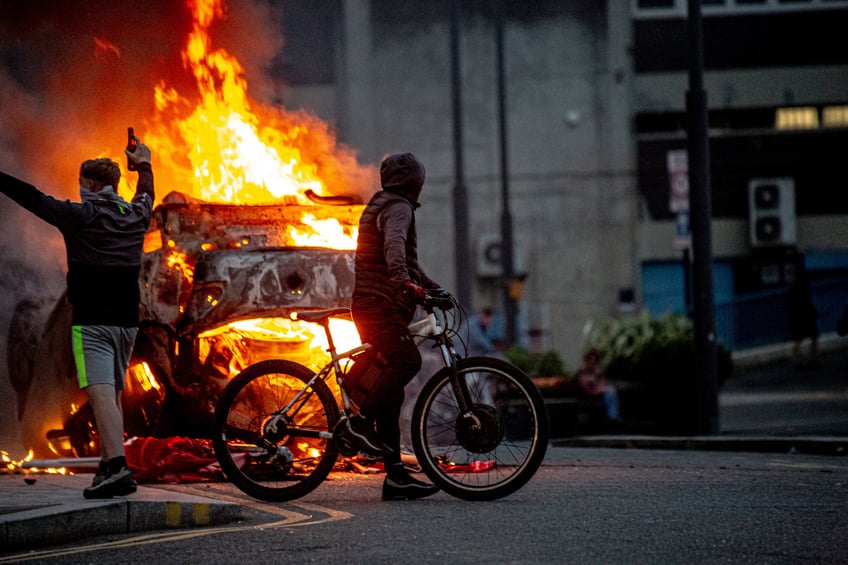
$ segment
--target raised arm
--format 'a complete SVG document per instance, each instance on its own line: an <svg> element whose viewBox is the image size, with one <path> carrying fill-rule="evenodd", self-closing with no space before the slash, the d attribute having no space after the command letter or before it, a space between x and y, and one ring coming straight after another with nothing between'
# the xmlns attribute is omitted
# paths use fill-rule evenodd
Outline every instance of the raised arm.
<svg viewBox="0 0 848 565"><path fill-rule="evenodd" d="M39 214L43 193L32 185L0 171L0 191L8 196L24 208L37 215Z"/></svg>
<svg viewBox="0 0 848 565"><path fill-rule="evenodd" d="M149 194L152 203L155 199L153 175L151 163L151 153L149 147L142 143L138 137L135 137L137 145L133 152L125 151L129 159L137 164L137 170L139 177L136 189L136 196L143 194Z"/></svg>

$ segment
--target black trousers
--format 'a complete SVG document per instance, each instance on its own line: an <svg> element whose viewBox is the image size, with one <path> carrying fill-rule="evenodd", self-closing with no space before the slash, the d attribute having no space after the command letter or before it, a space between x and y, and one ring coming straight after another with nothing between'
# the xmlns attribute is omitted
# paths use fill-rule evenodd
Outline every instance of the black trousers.
<svg viewBox="0 0 848 565"><path fill-rule="evenodd" d="M369 392L366 400L360 408L362 414L375 420L378 433L387 444L395 449L395 455L384 458L384 464L400 462L400 434L399 419L404 400L404 388L415 376L421 368L422 358L410 334L405 314L399 309L389 307L383 302L375 299L354 303L352 307L352 313L354 321L363 343L369 343L387 359L388 363L383 375Z"/></svg>

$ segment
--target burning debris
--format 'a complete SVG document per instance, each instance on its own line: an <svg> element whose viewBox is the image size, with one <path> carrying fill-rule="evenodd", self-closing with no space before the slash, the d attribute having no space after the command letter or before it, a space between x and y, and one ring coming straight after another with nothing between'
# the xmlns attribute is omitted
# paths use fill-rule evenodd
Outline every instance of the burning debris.
<svg viewBox="0 0 848 565"><path fill-rule="evenodd" d="M260 360L275 357L292 358L316 367L326 360L324 333L291 319L293 310L348 305L353 289L353 252L348 248L355 239L355 223L361 206L241 206L210 204L172 193L157 207L148 233L140 278L142 293L142 320L124 394L125 430L132 437L183 435L197 438L208 437L215 401L228 380L244 368ZM96 429L83 392L76 387L70 348L70 306L63 297L49 313L32 306L32 302L21 302L14 318L10 335L9 354L22 410L19 414L24 442L40 455L89 456L97 453ZM299 220L304 217L336 221L344 238L336 244L343 249L297 246L297 239L312 228ZM350 323L349 334L355 344L355 331Z"/></svg>

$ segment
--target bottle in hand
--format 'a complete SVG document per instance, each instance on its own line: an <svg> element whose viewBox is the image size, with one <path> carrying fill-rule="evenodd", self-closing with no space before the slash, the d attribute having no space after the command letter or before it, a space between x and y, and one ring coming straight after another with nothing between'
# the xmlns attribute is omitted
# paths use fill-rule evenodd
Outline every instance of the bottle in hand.
<svg viewBox="0 0 848 565"><path fill-rule="evenodd" d="M128 140L126 148L127 151L132 152L137 148L137 142L134 135L134 127L128 127ZM138 168L135 162L128 158L128 163L127 167L129 171L134 171Z"/></svg>

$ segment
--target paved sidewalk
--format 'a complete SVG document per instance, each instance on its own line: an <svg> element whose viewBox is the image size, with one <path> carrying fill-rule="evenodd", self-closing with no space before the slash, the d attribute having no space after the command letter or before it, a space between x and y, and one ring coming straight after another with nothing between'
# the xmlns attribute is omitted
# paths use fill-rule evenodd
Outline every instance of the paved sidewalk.
<svg viewBox="0 0 848 565"><path fill-rule="evenodd" d="M848 349L839 341L824 340L821 368L796 371L787 360L786 346L745 353L737 359L738 374L729 380L720 394L721 433L710 436L680 437L641 436L598 436L557 439L552 442L551 457L564 451L558 447L604 447L684 450L688 449L788 452L796 451L832 455L848 455ZM135 532L173 528L190 528L222 524L241 519L241 505L141 485L136 493L128 497L97 501L83 499L82 490L91 483L93 474L61 475L0 473L0 553L19 551L72 540L94 534Z"/></svg>
<svg viewBox="0 0 848 565"><path fill-rule="evenodd" d="M83 489L91 484L93 474L85 473L76 475L0 473L0 552L27 549L65 542L96 534L121 533L224 524L242 518L240 505L140 485L137 492L131 496L102 500L85 500L82 494Z"/></svg>

